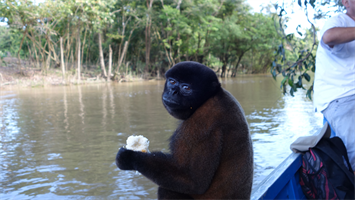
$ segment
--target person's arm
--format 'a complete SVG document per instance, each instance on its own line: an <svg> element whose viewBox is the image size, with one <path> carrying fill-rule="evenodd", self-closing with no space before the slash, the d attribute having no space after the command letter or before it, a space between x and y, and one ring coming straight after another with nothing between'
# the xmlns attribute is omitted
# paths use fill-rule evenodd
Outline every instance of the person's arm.
<svg viewBox="0 0 355 200"><path fill-rule="evenodd" d="M323 42L332 48L335 46L333 45L341 44L353 41L355 40L355 27L336 27L328 30L324 33L322 38Z"/></svg>

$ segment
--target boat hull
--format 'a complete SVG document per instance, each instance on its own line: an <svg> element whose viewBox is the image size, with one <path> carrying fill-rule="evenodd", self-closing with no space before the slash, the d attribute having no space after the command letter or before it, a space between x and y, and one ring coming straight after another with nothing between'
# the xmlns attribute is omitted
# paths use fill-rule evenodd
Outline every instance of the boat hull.
<svg viewBox="0 0 355 200"><path fill-rule="evenodd" d="M302 165L302 155L298 153L293 153L288 157L268 176L257 186L253 189L251 197L252 200L280 199L306 199L306 198L302 191L301 187L299 183L299 170Z"/></svg>

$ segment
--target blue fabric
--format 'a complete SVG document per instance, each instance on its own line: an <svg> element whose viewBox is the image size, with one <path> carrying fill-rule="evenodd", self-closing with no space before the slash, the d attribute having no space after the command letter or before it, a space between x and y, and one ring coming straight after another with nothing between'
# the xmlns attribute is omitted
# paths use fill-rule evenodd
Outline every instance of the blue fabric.
<svg viewBox="0 0 355 200"><path fill-rule="evenodd" d="M333 136L337 136L336 135L332 127L325 117L323 119L323 126L327 121L328 123L328 124L331 129L331 133L330 138L335 137Z"/></svg>

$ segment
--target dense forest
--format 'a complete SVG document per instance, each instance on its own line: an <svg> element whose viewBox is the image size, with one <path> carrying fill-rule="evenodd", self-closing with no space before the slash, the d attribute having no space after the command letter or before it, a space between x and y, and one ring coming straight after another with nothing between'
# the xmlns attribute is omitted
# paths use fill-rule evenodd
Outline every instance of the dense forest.
<svg viewBox="0 0 355 200"><path fill-rule="evenodd" d="M42 74L47 74L51 70L57 68L61 70L64 78L69 74L76 77L80 81L82 74L89 72L93 76L99 75L110 81L127 76L136 76L148 79L154 77L161 77L165 71L177 63L183 61L196 61L204 64L214 69L220 77L234 76L238 73L264 73L269 71L271 67L277 70L276 57L287 49L293 52L299 52L305 49L310 49L315 42L313 36L315 29L306 30L306 34L301 39L293 34L286 35L278 30L282 29L287 19L282 18L282 14L270 11L274 5L269 5L264 8L264 12L260 13L251 12L251 6L242 0L122 0L118 1L108 0L65 0L59 1L45 0L38 3L27 0L2 0L0 4L0 20L8 24L0 27L0 59L10 55L17 58L19 70L30 67L40 69ZM297 54L287 52L283 54L282 62L297 60ZM30 60L28 65L21 64L20 60Z"/></svg>

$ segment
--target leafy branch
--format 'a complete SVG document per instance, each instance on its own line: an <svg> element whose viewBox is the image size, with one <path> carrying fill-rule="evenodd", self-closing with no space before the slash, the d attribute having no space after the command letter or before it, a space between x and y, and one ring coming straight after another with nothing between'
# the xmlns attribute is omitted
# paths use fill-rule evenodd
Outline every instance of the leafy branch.
<svg viewBox="0 0 355 200"><path fill-rule="evenodd" d="M284 29L283 18L285 14L287 14L283 6L275 5L276 10L280 8L280 11L278 15L279 19L279 30L282 35L282 39L288 44L285 48L283 43L280 44L275 54L275 57L271 67L271 73L274 79L280 74L284 77L281 83L280 87L283 91L283 95L287 93L286 89L288 84L290 88L289 92L291 96L294 96L294 92L295 92L300 88L305 89L303 83L303 79L310 83L311 77L308 73L309 69L310 70L315 73L315 56L312 54L318 44L316 37L316 29L313 23L309 19L307 8L308 4L315 8L315 0L305 0L304 3L305 9L304 7L305 14L309 23L311 24L312 30L311 32L313 40L311 48L306 48L296 51L296 47L293 47L292 42L296 42L300 39L294 39L294 35L290 34L286 35ZM287 62L286 57L286 50L292 49L291 53L297 55L297 60L293 62ZM311 96L313 89L313 83L307 90L306 96L311 100L312 100ZM297 29L301 27L299 24L296 29L299 35L302 36L302 33ZM298 5L302 8L302 1L298 0ZM297 44L297 46L302 48L302 45ZM280 60L281 64L277 62ZM295 77L298 75L297 80Z"/></svg>

